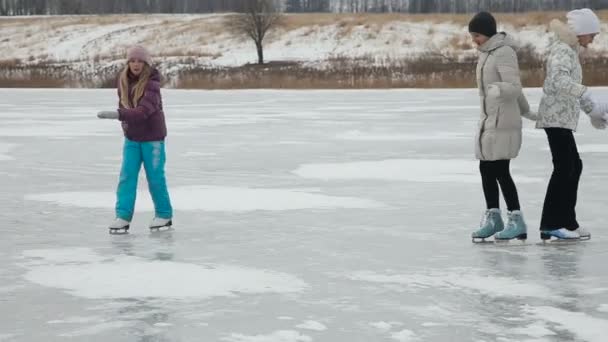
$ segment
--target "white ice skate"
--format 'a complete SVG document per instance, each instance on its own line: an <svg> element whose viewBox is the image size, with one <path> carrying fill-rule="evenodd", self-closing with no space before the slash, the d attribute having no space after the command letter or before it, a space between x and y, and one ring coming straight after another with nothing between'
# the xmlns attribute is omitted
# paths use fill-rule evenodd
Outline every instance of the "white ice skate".
<svg viewBox="0 0 608 342"><path fill-rule="evenodd" d="M574 231L580 235L580 240L587 240L591 239L591 235L589 231L583 228L580 228L580 227Z"/></svg>
<svg viewBox="0 0 608 342"><path fill-rule="evenodd" d="M121 218L117 218L108 226L110 234L127 234L130 227L130 222L122 219Z"/></svg>
<svg viewBox="0 0 608 342"><path fill-rule="evenodd" d="M581 236L577 230L572 231L565 228L560 228L553 230L541 230L541 237L542 243L552 242L559 243L579 241Z"/></svg>
<svg viewBox="0 0 608 342"><path fill-rule="evenodd" d="M171 229L172 223L172 219L167 219L156 217L152 220L152 221L149 226L149 229L153 231L167 230Z"/></svg>

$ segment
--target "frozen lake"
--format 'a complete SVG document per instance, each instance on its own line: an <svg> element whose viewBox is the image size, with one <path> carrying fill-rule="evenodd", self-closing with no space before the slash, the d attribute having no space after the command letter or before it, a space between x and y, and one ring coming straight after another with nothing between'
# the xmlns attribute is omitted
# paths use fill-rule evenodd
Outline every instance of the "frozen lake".
<svg viewBox="0 0 608 342"><path fill-rule="evenodd" d="M567 245L540 246L537 229L552 162L544 133L525 120L523 151L511 165L529 228L529 246L472 245L469 235L479 223L484 204L472 143L478 115L477 90L279 91L163 91L169 134L167 141L167 175L175 213L175 231L150 234L146 226L153 216L144 176L141 180L136 214L129 236L110 236L105 229L113 218L114 196L121 159L122 137L118 122L96 119L96 111L116 108L116 90L0 90L0 206L4 232L0 244L0 341L224 341L228 342L513 341L605 341L608 334L608 232L603 222L608 206L608 132L593 130L584 116L576 135L584 164L578 204L578 221L592 232L592 241ZM538 107L539 89L525 89L534 108ZM595 93L608 95L608 89L597 89Z"/></svg>

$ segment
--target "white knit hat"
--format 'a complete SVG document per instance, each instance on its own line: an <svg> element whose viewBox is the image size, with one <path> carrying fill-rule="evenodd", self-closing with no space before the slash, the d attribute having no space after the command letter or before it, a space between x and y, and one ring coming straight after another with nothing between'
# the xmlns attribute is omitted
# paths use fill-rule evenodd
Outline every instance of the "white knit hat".
<svg viewBox="0 0 608 342"><path fill-rule="evenodd" d="M595 34L600 32L600 21L596 14L592 10L587 8L582 9L574 10L567 14L568 24L575 33L578 36L590 34Z"/></svg>

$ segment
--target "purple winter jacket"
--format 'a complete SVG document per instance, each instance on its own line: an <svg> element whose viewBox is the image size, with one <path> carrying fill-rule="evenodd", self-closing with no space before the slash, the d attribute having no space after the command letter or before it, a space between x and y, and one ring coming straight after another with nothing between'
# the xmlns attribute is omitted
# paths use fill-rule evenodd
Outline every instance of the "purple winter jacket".
<svg viewBox="0 0 608 342"><path fill-rule="evenodd" d="M122 123L122 126L125 137L131 140L139 142L156 141L164 140L167 134L167 130L164 115L160 90L160 74L156 69L152 69L152 72L142 97L139 101L137 107L131 109L125 108L120 102L121 93L120 86L118 86L119 108L119 119ZM136 83L138 78L133 76L129 72L129 100L132 104L132 88Z"/></svg>

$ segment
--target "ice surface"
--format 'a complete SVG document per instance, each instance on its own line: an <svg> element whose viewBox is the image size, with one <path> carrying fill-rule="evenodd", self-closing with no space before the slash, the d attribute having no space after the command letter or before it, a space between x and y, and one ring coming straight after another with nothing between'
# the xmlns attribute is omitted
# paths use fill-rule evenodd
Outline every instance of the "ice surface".
<svg viewBox="0 0 608 342"><path fill-rule="evenodd" d="M5 161L14 159L9 153L10 150L14 148L14 144L9 144L1 143L0 141L0 161Z"/></svg>
<svg viewBox="0 0 608 342"><path fill-rule="evenodd" d="M608 333L608 270L605 266L605 224L608 153L606 132L594 130L582 119L576 137L584 164L577 207L578 222L593 233L590 242L565 245L472 245L468 234L479 224L484 205L473 146L479 102L476 90L244 91L163 91L167 117L167 177L175 212L173 232L150 233L146 227L153 215L145 177L142 171L135 215L129 236L110 236L106 227L112 220L123 138L118 122L96 119L96 111L115 108L114 90L2 89L0 119L0 207L4 233L0 245L0 341L214 341L247 342L491 341L512 342L602 341ZM537 229L552 163L544 133L525 120L521 154L511 164L529 231L529 242L539 242ZM540 89L525 89L533 108L538 105ZM593 93L608 96L608 89L598 88Z"/></svg>
<svg viewBox="0 0 608 342"><path fill-rule="evenodd" d="M307 164L299 166L293 173L305 178L313 178L329 180L336 179L346 179L350 180L365 179L392 180L404 180L414 182L434 182L475 183L479 182L478 164L470 160L430 160L422 159L403 159L372 161L365 161L341 163ZM516 179L521 183L542 182L542 178L520 176Z"/></svg>
<svg viewBox="0 0 608 342"><path fill-rule="evenodd" d="M232 212L262 210L294 210L299 209L370 208L383 207L381 203L375 201L349 197L343 197L329 196L311 193L295 189L256 189L206 186L175 187L172 192L174 207L179 210L227 211ZM113 208L113 203L116 195L111 192L66 192L62 193L40 194L27 196L28 200L48 201L70 206L89 208ZM141 191L138 196L140 200L136 210L147 211L153 211L154 207L149 195Z"/></svg>

